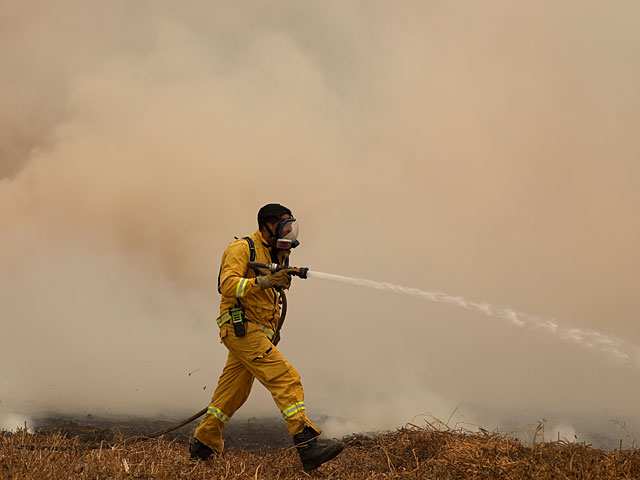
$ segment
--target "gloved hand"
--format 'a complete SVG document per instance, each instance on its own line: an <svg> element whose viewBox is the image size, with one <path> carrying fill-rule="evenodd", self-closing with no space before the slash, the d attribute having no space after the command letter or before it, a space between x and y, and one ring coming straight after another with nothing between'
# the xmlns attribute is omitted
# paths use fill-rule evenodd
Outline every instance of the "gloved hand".
<svg viewBox="0 0 640 480"><path fill-rule="evenodd" d="M290 285L291 281L291 274L290 272L296 269L284 269L275 273L263 276L256 277L256 283L260 286L261 290L274 287L288 289Z"/></svg>

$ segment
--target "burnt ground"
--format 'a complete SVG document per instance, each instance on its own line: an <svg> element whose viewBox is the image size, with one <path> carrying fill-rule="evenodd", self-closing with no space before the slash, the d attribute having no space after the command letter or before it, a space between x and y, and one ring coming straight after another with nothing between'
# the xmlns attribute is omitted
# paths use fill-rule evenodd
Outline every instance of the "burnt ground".
<svg viewBox="0 0 640 480"><path fill-rule="evenodd" d="M32 424L28 426L35 432L42 434L59 433L68 438L77 437L81 442L96 443L103 441L110 443L134 436L145 435L164 429L180 420L176 419L171 421L146 418L131 417L125 418L110 418L91 415L80 416L72 415L49 414L32 419ZM277 417L267 418L252 418L233 418L222 432L226 447L232 447L252 451L277 449L291 446L291 438L282 419ZM187 445L200 419L164 435L165 440L173 441Z"/></svg>

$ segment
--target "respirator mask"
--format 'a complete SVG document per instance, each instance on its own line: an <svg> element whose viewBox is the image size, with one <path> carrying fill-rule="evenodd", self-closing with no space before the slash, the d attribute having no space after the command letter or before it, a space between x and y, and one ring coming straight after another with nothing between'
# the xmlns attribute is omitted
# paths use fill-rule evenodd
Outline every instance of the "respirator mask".
<svg viewBox="0 0 640 480"><path fill-rule="evenodd" d="M280 220L276 228L276 248L280 250L290 250L297 247L300 243L297 239L298 235L298 224L295 218L289 218Z"/></svg>

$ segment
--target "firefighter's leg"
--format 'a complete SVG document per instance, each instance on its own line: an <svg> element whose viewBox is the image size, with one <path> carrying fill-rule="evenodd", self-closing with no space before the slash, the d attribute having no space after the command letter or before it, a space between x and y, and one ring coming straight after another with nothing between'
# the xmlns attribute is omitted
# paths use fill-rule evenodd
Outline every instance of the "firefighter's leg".
<svg viewBox="0 0 640 480"><path fill-rule="evenodd" d="M201 442L215 451L222 452L223 448L222 431L231 417L246 401L253 385L254 377L244 365L234 354L230 352L209 407L207 413L196 429L194 436Z"/></svg>
<svg viewBox="0 0 640 480"><path fill-rule="evenodd" d="M231 334L223 336L223 341L227 347L252 375L270 391L275 402L286 421L289 432L293 436L303 431L305 427L309 427L319 434L321 430L308 419L305 413L304 394L300 376L296 370L269 340L263 330L254 324L246 323L246 336L239 338ZM233 328L225 324L222 328Z"/></svg>

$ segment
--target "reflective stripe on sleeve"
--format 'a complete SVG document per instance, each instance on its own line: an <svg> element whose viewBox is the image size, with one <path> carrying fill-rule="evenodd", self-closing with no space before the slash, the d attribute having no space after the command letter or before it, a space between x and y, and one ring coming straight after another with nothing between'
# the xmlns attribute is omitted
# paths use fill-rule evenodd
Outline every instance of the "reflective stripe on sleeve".
<svg viewBox="0 0 640 480"><path fill-rule="evenodd" d="M208 407L207 413L213 415L219 419L221 421L226 424L229 420L229 417L222 412L221 410L216 407L210 407L212 406Z"/></svg>
<svg viewBox="0 0 640 480"><path fill-rule="evenodd" d="M297 402L291 406L286 409L282 411L282 417L286 419L299 412L306 410L306 408L304 404L304 402Z"/></svg>
<svg viewBox="0 0 640 480"><path fill-rule="evenodd" d="M243 297L245 292L246 284L247 286L248 281L245 277L238 282L236 289L236 297Z"/></svg>

